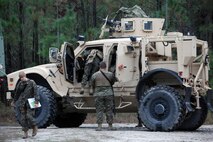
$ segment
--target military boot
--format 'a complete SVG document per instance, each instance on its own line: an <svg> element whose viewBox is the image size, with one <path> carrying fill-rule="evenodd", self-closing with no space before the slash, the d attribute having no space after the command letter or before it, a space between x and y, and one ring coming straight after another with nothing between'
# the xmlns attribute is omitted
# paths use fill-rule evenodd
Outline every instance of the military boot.
<svg viewBox="0 0 213 142"><path fill-rule="evenodd" d="M38 128L35 124L33 127L32 135L33 137L37 134Z"/></svg>
<svg viewBox="0 0 213 142"><path fill-rule="evenodd" d="M84 87L81 87L80 94L84 94Z"/></svg>
<svg viewBox="0 0 213 142"><path fill-rule="evenodd" d="M28 137L28 131L24 131L24 134L23 139L29 138Z"/></svg>
<svg viewBox="0 0 213 142"><path fill-rule="evenodd" d="M96 131L102 131L102 124L98 124L98 129L97 127Z"/></svg>
<svg viewBox="0 0 213 142"><path fill-rule="evenodd" d="M143 127L142 123L138 123L135 127Z"/></svg>
<svg viewBox="0 0 213 142"><path fill-rule="evenodd" d="M116 128L111 125L113 124L109 124L109 125L108 129L111 130L116 130Z"/></svg>

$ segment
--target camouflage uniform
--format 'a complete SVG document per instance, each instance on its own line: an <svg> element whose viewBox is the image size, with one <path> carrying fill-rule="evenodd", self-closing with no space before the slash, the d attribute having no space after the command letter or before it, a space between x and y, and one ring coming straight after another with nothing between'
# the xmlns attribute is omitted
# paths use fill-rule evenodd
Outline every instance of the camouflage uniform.
<svg viewBox="0 0 213 142"><path fill-rule="evenodd" d="M112 124L113 122L113 111L114 103L113 98L114 100L113 91L109 82L103 75L100 71L99 71L92 75L91 80L91 85L94 89L95 103L96 108L97 124L101 124L103 123L103 119L104 111L106 114L106 120L108 124ZM113 73L106 71L104 73L111 82L111 84L114 84L115 81L117 81L117 79L113 74Z"/></svg>
<svg viewBox="0 0 213 142"><path fill-rule="evenodd" d="M91 51L86 60L86 64L84 69L84 73L81 84L83 88L84 87L85 87L87 83L90 79L93 74L97 71L98 71L99 67L99 64L102 60L102 56L103 56L101 52L98 50L95 49Z"/></svg>
<svg viewBox="0 0 213 142"><path fill-rule="evenodd" d="M22 128L23 131L28 131L29 128L36 125L36 124L35 120L33 116L34 114L34 110L30 109L29 103L28 102L28 98L35 98L36 102L37 101L39 100L39 96L37 94L37 88L36 83L32 80L28 80L26 81L20 81L17 86L16 89L14 98L14 102L18 102L16 106L20 112L20 121Z"/></svg>

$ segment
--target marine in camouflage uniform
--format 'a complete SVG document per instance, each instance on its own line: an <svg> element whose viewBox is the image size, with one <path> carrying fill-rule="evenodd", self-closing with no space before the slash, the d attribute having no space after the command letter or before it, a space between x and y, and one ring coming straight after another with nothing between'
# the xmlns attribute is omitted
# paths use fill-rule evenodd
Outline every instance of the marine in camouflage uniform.
<svg viewBox="0 0 213 142"><path fill-rule="evenodd" d="M81 89L80 94L83 94L84 93L84 89L87 84L90 80L91 76L96 72L98 71L100 62L102 61L103 55L101 51L94 49L92 50L91 51L86 60L86 63L84 68L84 72L81 83Z"/></svg>
<svg viewBox="0 0 213 142"><path fill-rule="evenodd" d="M113 74L113 73L106 71L106 64L105 62L101 62L100 65L100 70L92 75L91 80L91 85L94 89L95 102L96 110L96 114L98 127L97 130L100 131L102 127L104 112L106 113L106 120L109 125L109 129L114 129L112 126L113 122L113 118L114 100L114 94L113 90L111 86L112 84L113 86L114 82L118 80ZM107 77L109 80L109 81L105 78ZM105 75L105 76L102 74L103 72Z"/></svg>
<svg viewBox="0 0 213 142"><path fill-rule="evenodd" d="M38 102L39 100L39 95L37 95L37 87L35 82L34 81L27 78L26 79L26 75L24 72L20 72L19 75L20 80L21 80L18 84L15 91L14 102L15 103L18 110L19 112L20 110L20 123L22 127L23 132L24 130L25 136L22 138L27 138L28 136L28 132L29 128L33 128L33 131L32 136L35 136L37 133L37 128L35 120L33 116L35 112L34 111L32 108L31 110L28 102L28 98L35 98L35 101Z"/></svg>

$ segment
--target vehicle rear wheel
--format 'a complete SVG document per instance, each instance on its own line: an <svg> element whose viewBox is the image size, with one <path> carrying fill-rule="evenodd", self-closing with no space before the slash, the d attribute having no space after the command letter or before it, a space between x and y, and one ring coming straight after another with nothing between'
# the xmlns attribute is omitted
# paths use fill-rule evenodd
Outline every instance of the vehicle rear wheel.
<svg viewBox="0 0 213 142"><path fill-rule="evenodd" d="M80 113L62 113L64 114L57 115L57 116L53 124L58 127L61 128L79 127L85 120L87 115L88 114Z"/></svg>
<svg viewBox="0 0 213 142"><path fill-rule="evenodd" d="M182 98L174 88L168 86L162 85L158 85L151 88L145 92L143 96L142 95L140 101L139 114L140 118L145 126L146 127L150 130L157 131L168 131L175 130L179 125L183 117L183 100Z"/></svg>
<svg viewBox="0 0 213 142"><path fill-rule="evenodd" d="M45 87L41 86L37 86L37 93L39 94L40 98L41 107L35 109L35 116L34 116L36 123L39 128L45 128L49 126L53 123L54 120L56 115L56 110L57 110L56 106L56 102L54 97L51 91ZM21 125L20 118L20 111L17 107L15 108L16 118ZM16 105L18 105L19 101L18 102L17 100Z"/></svg>
<svg viewBox="0 0 213 142"><path fill-rule="evenodd" d="M192 131L198 129L205 121L207 117L208 112L208 108L206 103L203 97L201 97L200 100L200 105L201 109L195 109L196 106L195 105L191 105L194 107L195 111L191 112L188 113L185 118L181 125L178 129L181 130ZM195 98L192 98L191 101L195 103L196 102Z"/></svg>

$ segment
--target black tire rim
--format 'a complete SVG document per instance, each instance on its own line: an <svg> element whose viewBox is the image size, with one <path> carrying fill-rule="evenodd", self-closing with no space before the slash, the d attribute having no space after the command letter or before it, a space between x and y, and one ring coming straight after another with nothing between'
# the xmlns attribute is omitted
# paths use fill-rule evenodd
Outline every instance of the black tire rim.
<svg viewBox="0 0 213 142"><path fill-rule="evenodd" d="M153 100L151 104L150 105L150 115L154 118L161 121L167 118L170 113L170 109L168 101L162 98L163 99L158 100L160 99L157 99Z"/></svg>
<svg viewBox="0 0 213 142"><path fill-rule="evenodd" d="M177 96L179 95L175 89L171 87L163 85L159 85L151 88L144 93L140 100L140 106L139 110L140 118L145 126L149 129L151 130L158 131L166 131L175 130L176 128L180 123L183 115L182 110L183 105L182 101L183 101L181 97Z"/></svg>

